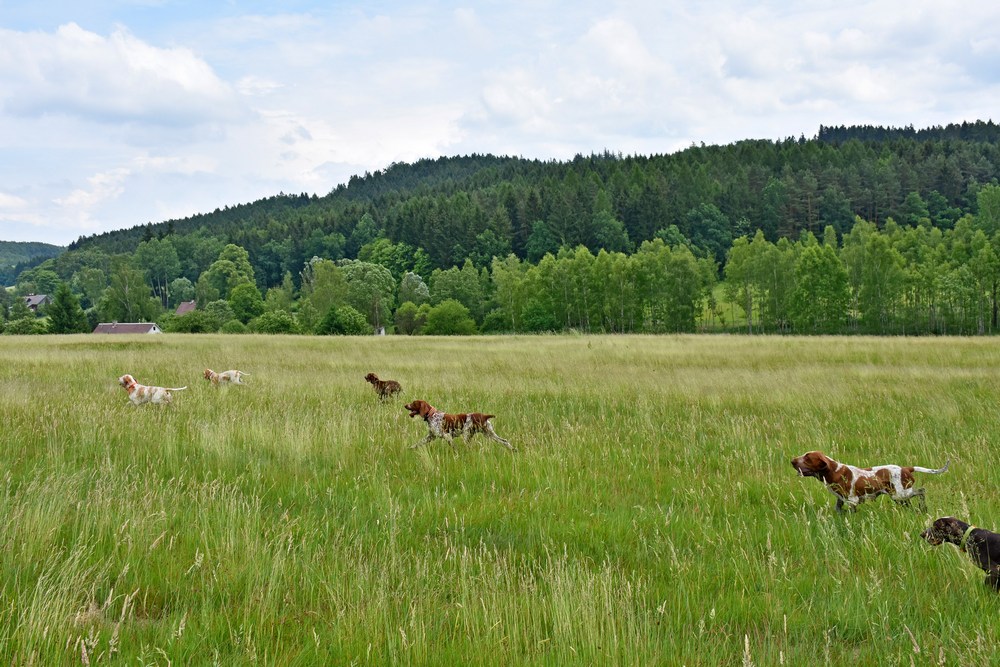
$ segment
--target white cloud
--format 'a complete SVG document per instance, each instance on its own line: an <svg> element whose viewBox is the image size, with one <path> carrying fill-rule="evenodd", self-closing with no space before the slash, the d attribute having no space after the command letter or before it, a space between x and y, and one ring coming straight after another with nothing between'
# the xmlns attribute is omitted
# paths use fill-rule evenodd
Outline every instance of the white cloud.
<svg viewBox="0 0 1000 667"><path fill-rule="evenodd" d="M0 192L0 209L17 210L25 209L28 204L27 200L20 197L2 192Z"/></svg>
<svg viewBox="0 0 1000 667"><path fill-rule="evenodd" d="M516 70L498 73L495 79L483 86L482 99L488 113L495 121L520 123L530 129L541 130L546 124L544 120L561 100L550 93L543 83L524 70Z"/></svg>
<svg viewBox="0 0 1000 667"><path fill-rule="evenodd" d="M120 168L106 172L98 173L87 178L87 187L74 189L64 196L55 198L53 202L55 210L50 211L51 216L62 225L77 234L99 231L100 226L94 215L95 209L113 202L125 192L125 185L132 172L128 169Z"/></svg>
<svg viewBox="0 0 1000 667"><path fill-rule="evenodd" d="M160 48L149 45L119 26L106 38L70 22L51 34L0 30L0 103L6 113L31 117L55 114L78 116L102 122L137 121L156 124L172 124L232 120L242 113L231 87L217 77L209 66L187 48Z"/></svg>
<svg viewBox="0 0 1000 667"><path fill-rule="evenodd" d="M241 94L249 96L264 96L273 94L279 91L284 87L282 83L266 78L250 75L242 77L237 83L236 88Z"/></svg>

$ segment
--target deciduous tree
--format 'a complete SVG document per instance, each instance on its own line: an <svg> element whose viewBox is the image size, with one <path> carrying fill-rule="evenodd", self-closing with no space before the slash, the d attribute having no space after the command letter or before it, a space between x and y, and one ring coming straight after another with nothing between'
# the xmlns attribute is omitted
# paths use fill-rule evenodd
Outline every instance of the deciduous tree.
<svg viewBox="0 0 1000 667"><path fill-rule="evenodd" d="M366 262L343 260L341 267L347 280L347 303L364 314L368 322L376 329L389 324L397 285L390 272L384 267Z"/></svg>
<svg viewBox="0 0 1000 667"><path fill-rule="evenodd" d="M811 245L802 251L796 263L794 287L791 292L789 313L796 332L809 334L834 333L842 331L845 323L850 296L847 272L833 248L827 245Z"/></svg>
<svg viewBox="0 0 1000 667"><path fill-rule="evenodd" d="M262 314L265 310L264 302L256 286L250 283L245 283L235 287L232 291L228 300L237 319L244 323L248 322L252 319Z"/></svg>
<svg viewBox="0 0 1000 667"><path fill-rule="evenodd" d="M422 332L427 335L472 335L476 333L476 325L467 308L455 299L448 299L432 307L427 315L427 320Z"/></svg>

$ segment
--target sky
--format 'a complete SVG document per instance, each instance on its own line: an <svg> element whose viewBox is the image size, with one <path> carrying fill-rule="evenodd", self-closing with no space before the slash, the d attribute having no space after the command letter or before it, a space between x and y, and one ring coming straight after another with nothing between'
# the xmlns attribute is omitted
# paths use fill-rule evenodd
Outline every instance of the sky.
<svg viewBox="0 0 1000 667"><path fill-rule="evenodd" d="M0 0L0 240L67 244L82 236L188 216L284 193L325 195L352 176L423 158L481 153L561 160L602 151L646 155L676 152L692 145L816 135L820 125L929 126L1000 118L1000 4L981 0L702 1L658 0L505 0L501 2L160 0Z"/></svg>

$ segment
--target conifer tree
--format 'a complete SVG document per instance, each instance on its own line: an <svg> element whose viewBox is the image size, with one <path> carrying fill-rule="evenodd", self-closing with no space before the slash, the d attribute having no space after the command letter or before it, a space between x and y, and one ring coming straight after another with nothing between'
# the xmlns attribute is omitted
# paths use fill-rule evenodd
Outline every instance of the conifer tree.
<svg viewBox="0 0 1000 667"><path fill-rule="evenodd" d="M51 303L46 310L49 320L48 329L50 333L58 334L69 333L83 333L89 330L88 321L78 299L71 291L67 283L61 282L57 287Z"/></svg>

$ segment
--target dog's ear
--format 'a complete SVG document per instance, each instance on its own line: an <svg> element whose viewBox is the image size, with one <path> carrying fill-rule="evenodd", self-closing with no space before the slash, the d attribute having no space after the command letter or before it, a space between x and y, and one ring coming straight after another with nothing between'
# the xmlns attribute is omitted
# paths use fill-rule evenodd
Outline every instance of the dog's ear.
<svg viewBox="0 0 1000 667"><path fill-rule="evenodd" d="M806 461L810 469L817 471L827 470L830 467L826 457L819 452L813 452L809 452L806 456Z"/></svg>
<svg viewBox="0 0 1000 667"><path fill-rule="evenodd" d="M935 522L935 529L942 533L951 533L960 536L964 531L956 518L950 516L942 518Z"/></svg>

